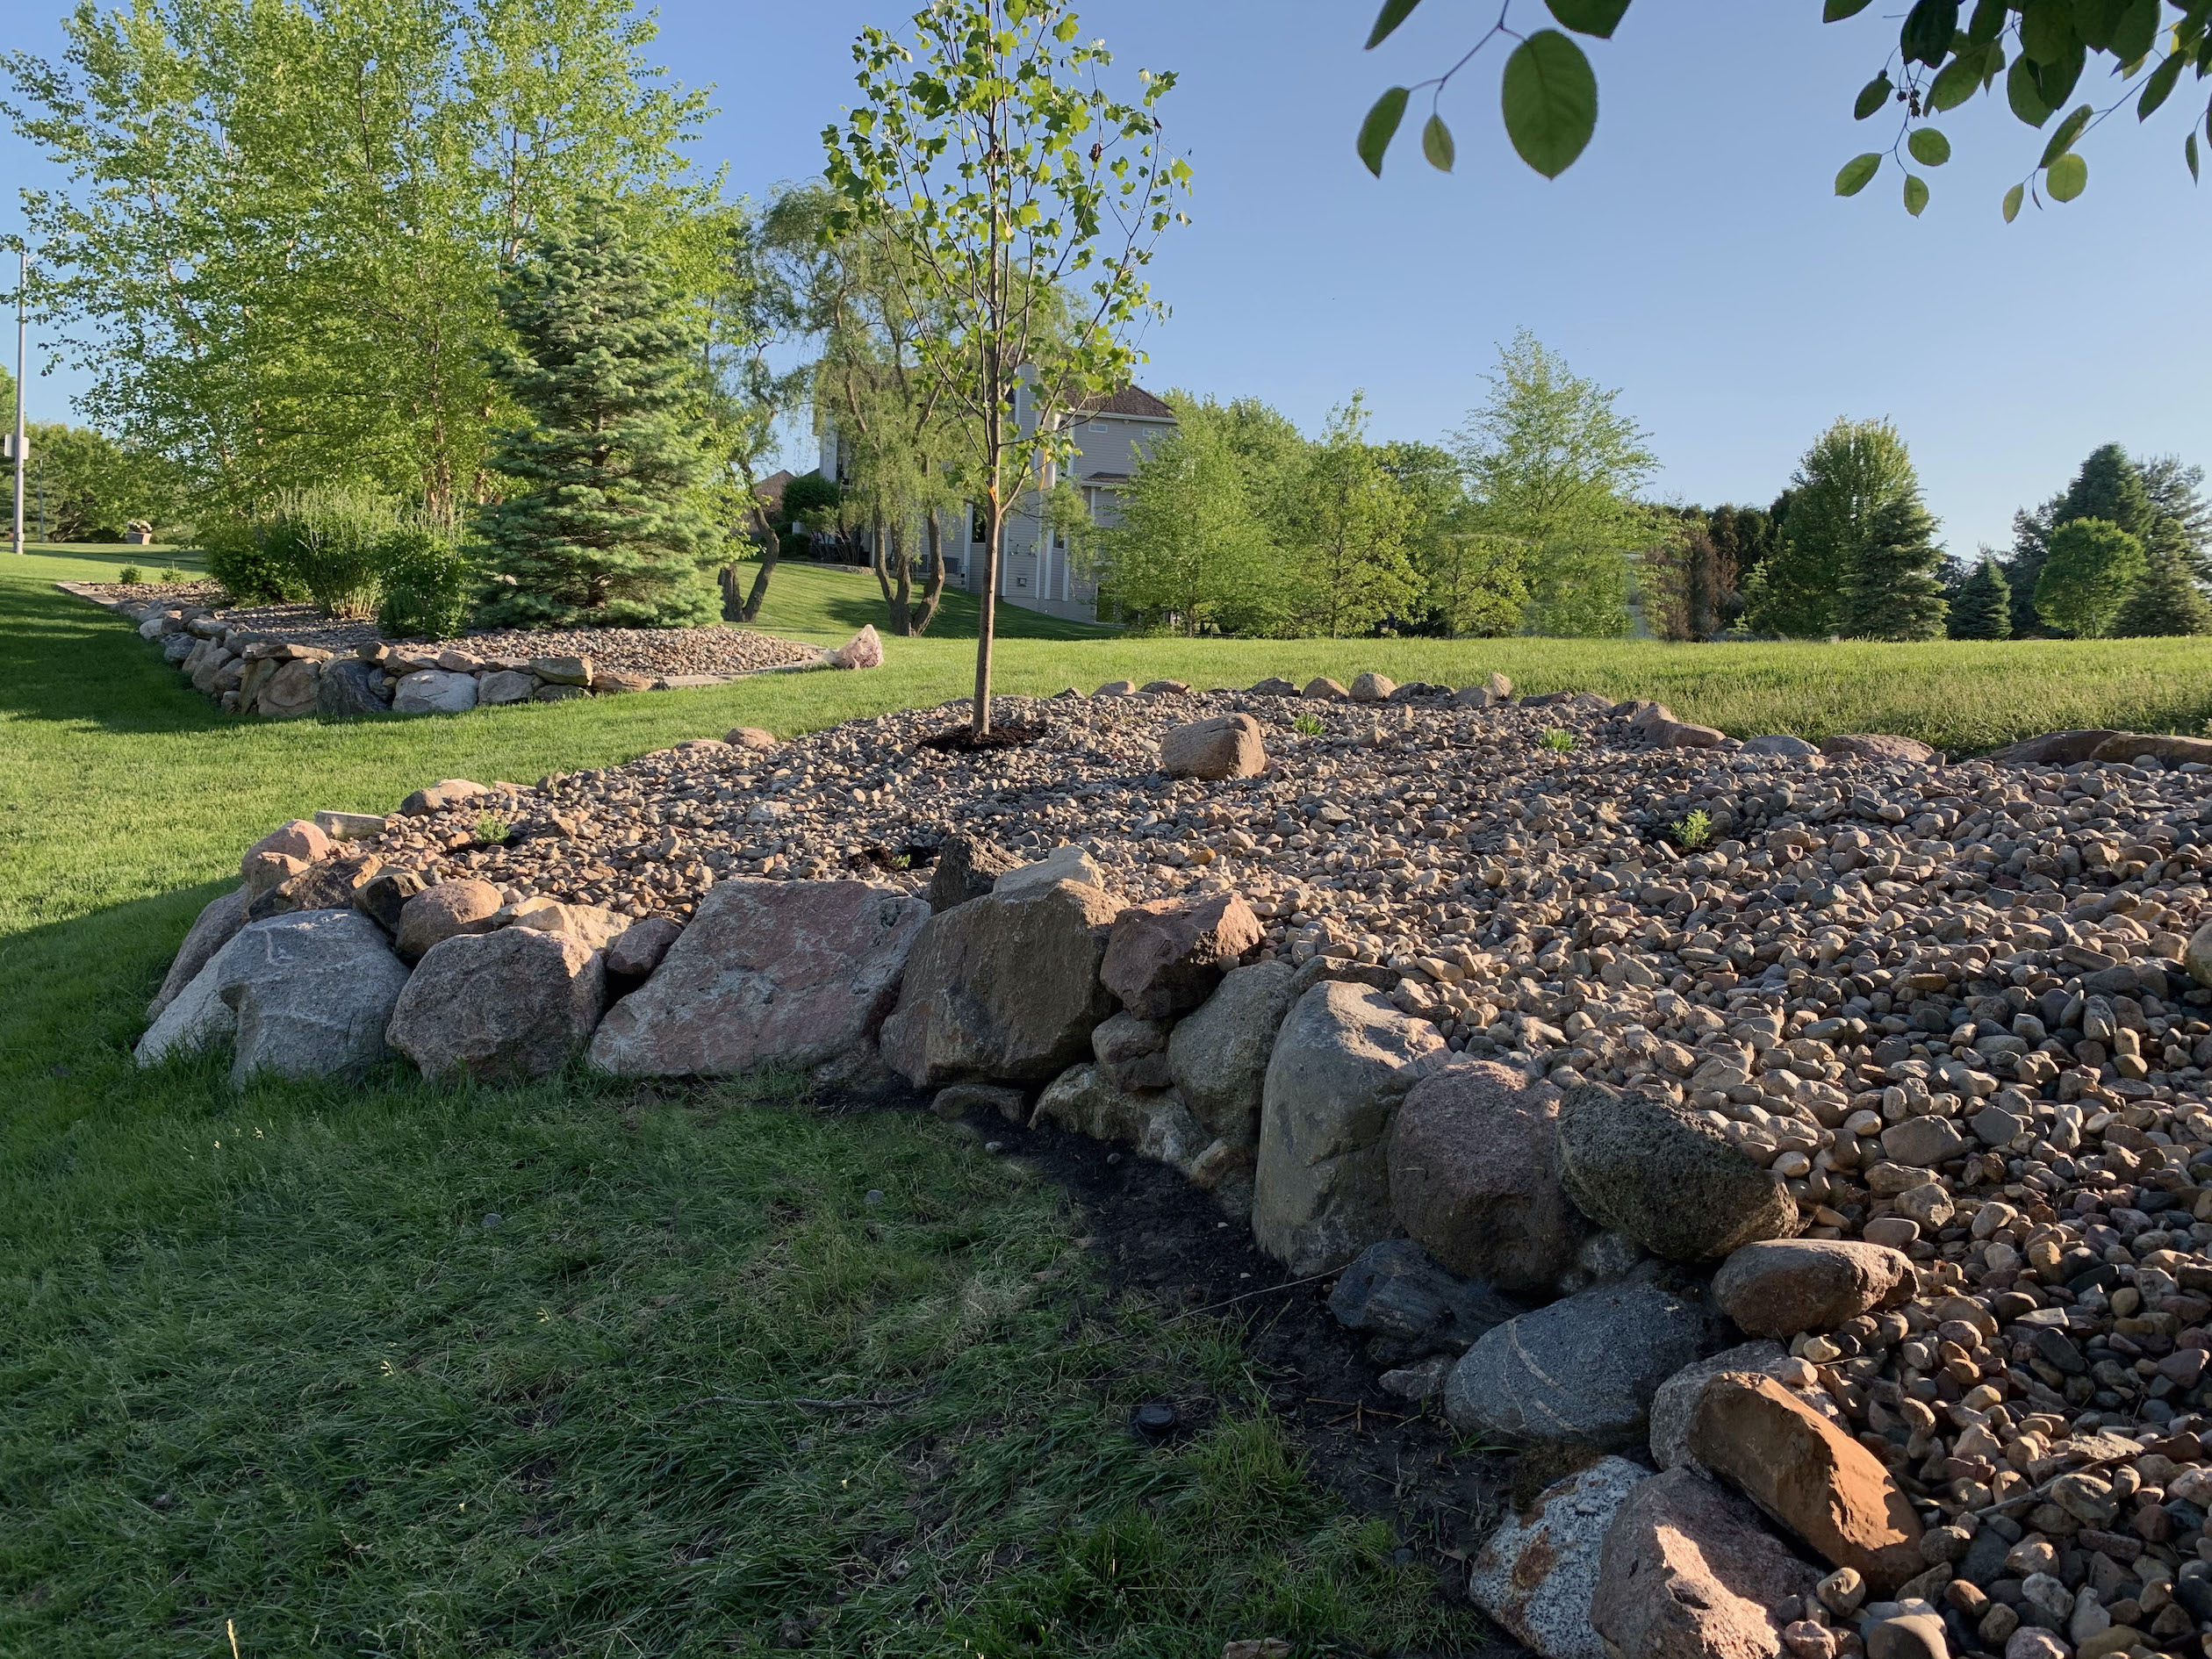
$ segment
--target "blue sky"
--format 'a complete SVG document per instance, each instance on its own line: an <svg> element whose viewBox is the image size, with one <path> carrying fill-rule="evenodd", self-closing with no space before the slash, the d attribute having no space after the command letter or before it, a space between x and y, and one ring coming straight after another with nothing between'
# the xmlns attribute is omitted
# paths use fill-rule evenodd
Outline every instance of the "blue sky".
<svg viewBox="0 0 2212 1659"><path fill-rule="evenodd" d="M1465 0L1431 0L1382 51L1361 54L1372 0L1095 0L1084 32L1108 39L1123 68L1173 68L1181 81L1163 108L1171 138L1196 169L1192 226L1171 235L1153 269L1174 318L1149 336L1146 384L1267 399L1311 430L1356 386L1367 391L1376 436L1442 439L1480 397L1497 343L1524 326L1605 385L1655 437L1663 497L1768 501L1817 431L1838 415L1890 415L1906 434L1952 549L2008 540L2011 511L2061 489L2082 455L2104 440L2212 463L2212 334L2189 325L2212 263L2212 187L2193 188L2179 155L2187 91L2144 132L2125 111L2090 140L2091 188L2079 201L2002 225L1996 204L2041 141L1986 100L1948 118L1957 149L1922 219L1904 215L1893 171L1849 202L1829 193L1841 162L1887 139L1849 119L1852 94L1882 63L1902 0L1823 27L1817 0L1638 0L1612 43L1590 42L1604 97L1596 140L1562 180L1546 183L1512 155L1497 120L1496 61L1476 66L1448 96L1459 171L1435 174L1404 141L1379 183L1354 158L1353 131L1381 87L1427 75L1478 27ZM718 107L697 154L748 194L819 171L818 130L851 95L851 39L864 24L901 25L912 0L813 0L807 5L669 0L657 52L687 83L712 85ZM61 41L45 0L11 0L11 44L53 54ZM11 135L0 143L0 172L37 182L45 164ZM65 372L40 388L50 419L73 382Z"/></svg>

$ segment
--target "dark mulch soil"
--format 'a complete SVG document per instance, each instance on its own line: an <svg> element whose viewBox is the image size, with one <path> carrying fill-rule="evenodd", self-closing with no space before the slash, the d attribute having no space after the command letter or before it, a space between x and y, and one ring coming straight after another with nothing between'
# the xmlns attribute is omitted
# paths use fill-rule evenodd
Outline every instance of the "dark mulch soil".
<svg viewBox="0 0 2212 1659"><path fill-rule="evenodd" d="M1041 722L1030 724L1009 723L996 725L979 741L969 726L954 727L918 740L916 747L942 752L960 753L992 752L1027 747L1041 740L1050 729Z"/></svg>
<svg viewBox="0 0 2212 1659"><path fill-rule="evenodd" d="M1048 1127L1030 1131L979 1116L970 1127L1059 1185L1091 1236L1090 1246L1113 1292L1142 1294L1176 1315L1203 1314L1240 1325L1253 1374L1304 1451L1310 1470L1360 1512L1390 1518L1410 1556L1435 1565L1441 1593L1463 1598L1467 1566L1528 1476L1516 1460L1494 1453L1454 1452L1455 1436L1433 1398L1425 1407L1382 1391L1362 1339L1337 1324L1326 1304L1336 1275L1299 1283L1255 1247L1247 1223L1227 1217L1217 1200L1171 1169L1110 1146ZM1179 1433L1203 1428L1217 1409L1200 1379L1163 1379L1161 1398L1176 1411ZM1569 1471L1547 1471L1546 1483Z"/></svg>

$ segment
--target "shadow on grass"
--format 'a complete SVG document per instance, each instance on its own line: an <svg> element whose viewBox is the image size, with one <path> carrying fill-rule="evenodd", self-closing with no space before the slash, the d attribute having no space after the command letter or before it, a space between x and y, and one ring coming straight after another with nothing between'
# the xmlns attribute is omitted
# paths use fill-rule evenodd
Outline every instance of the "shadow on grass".
<svg viewBox="0 0 2212 1659"><path fill-rule="evenodd" d="M108 731L136 733L196 732L236 723L185 683L153 645L139 637L125 618L49 588L9 587L0 608L0 656L12 666L0 679L0 714L31 719L95 724Z"/></svg>

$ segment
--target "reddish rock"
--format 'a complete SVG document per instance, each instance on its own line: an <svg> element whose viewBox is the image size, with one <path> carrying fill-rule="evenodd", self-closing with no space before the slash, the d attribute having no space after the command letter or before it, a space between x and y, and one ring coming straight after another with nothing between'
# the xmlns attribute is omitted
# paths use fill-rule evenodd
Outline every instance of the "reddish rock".
<svg viewBox="0 0 2212 1659"><path fill-rule="evenodd" d="M1849 734L1831 736L1820 743L1821 753L1833 758L1858 758L1921 765L1933 758L1937 752L1928 744L1904 736L1876 734Z"/></svg>
<svg viewBox="0 0 2212 1659"><path fill-rule="evenodd" d="M403 959L418 959L440 942L460 934L478 934L493 931L500 923L493 919L503 905L498 889L486 881L470 879L440 883L406 901L395 934L397 949Z"/></svg>
<svg viewBox="0 0 2212 1659"><path fill-rule="evenodd" d="M636 924L636 917L596 906L566 904L538 896L508 907L493 918L493 925L518 927L571 937L593 949L607 949Z"/></svg>
<svg viewBox="0 0 2212 1659"><path fill-rule="evenodd" d="M644 986L616 1004L600 1026L590 1051L594 1066L622 1076L732 1076L764 1067L810 1071L846 1080L874 1066L877 1031L897 996L908 959L929 916L923 903L893 888L855 881L785 881L744 879L715 884Z"/></svg>
<svg viewBox="0 0 2212 1659"><path fill-rule="evenodd" d="M512 927L483 935L458 934L441 941L425 954L394 1007L385 1039L413 1061L426 1077L465 1076L485 1081L509 1081L548 1076L560 1070L592 1035L605 1004L605 976L600 954L573 937Z"/></svg>
<svg viewBox="0 0 2212 1659"><path fill-rule="evenodd" d="M1927 1568L1919 1550L1922 1529L1904 1492L1872 1454L1806 1406L1771 1377L1733 1371L1712 1378L1699 1396L1688 1439L1691 1454L1699 1463L1749 1497L1760 1509L1833 1565L1857 1569L1877 1593L1885 1596Z"/></svg>
<svg viewBox="0 0 2212 1659"><path fill-rule="evenodd" d="M606 967L610 974L626 978L641 978L651 973L660 964L671 946L683 931L682 925L666 917L650 916L637 920L621 932L607 947Z"/></svg>
<svg viewBox="0 0 2212 1659"><path fill-rule="evenodd" d="M879 635L872 625L865 625L844 645L825 653L823 661L830 666L840 669L868 669L880 666L884 659L883 647Z"/></svg>
<svg viewBox="0 0 2212 1659"><path fill-rule="evenodd" d="M756 752L768 752L777 747L779 741L772 733L764 729L750 727L739 727L731 729L726 736L725 742L732 747Z"/></svg>
<svg viewBox="0 0 2212 1659"><path fill-rule="evenodd" d="M1164 899L1126 908L1116 917L1101 971L1101 981L1138 1017L1153 1020L1169 1019L1197 1007L1210 996L1227 970L1264 937L1264 930L1239 894L1215 893L1195 899Z"/></svg>
<svg viewBox="0 0 2212 1659"><path fill-rule="evenodd" d="M304 863L312 863L328 857L334 847L330 837L312 821L293 819L265 836L247 850L247 858L259 853L273 853L293 858Z"/></svg>
<svg viewBox="0 0 2212 1659"><path fill-rule="evenodd" d="M249 851L242 858L241 868L244 884L244 902L249 906L265 894L269 893L310 867L306 860L277 852L267 851Z"/></svg>
<svg viewBox="0 0 2212 1659"><path fill-rule="evenodd" d="M1916 1275L1909 1259L1901 1252L1875 1244L1840 1239L1795 1239L1753 1242L1731 1253L1716 1274L1712 1289L1716 1302L1749 1336L1785 1338L1804 1332L1826 1332L1871 1311L1907 1301L1916 1289Z"/></svg>
<svg viewBox="0 0 2212 1659"><path fill-rule="evenodd" d="M1767 1611L1790 1598L1809 1598L1820 1576L1770 1533L1751 1505L1685 1468L1634 1485L1615 1514L1605 1536L1591 1608L1592 1625L1621 1659L1775 1659L1781 1648L1779 1629Z"/></svg>
<svg viewBox="0 0 2212 1659"><path fill-rule="evenodd" d="M483 786L461 779L449 779L409 794L402 802L399 810L404 815L413 816L427 815L451 809L488 793Z"/></svg>
<svg viewBox="0 0 2212 1659"><path fill-rule="evenodd" d="M1590 1228L1565 1193L1558 1174L1557 1137L1560 1090L1549 1082L1529 1084L1523 1072L1489 1061L1455 1065L1424 1079L1408 1094L1395 1119L1388 1155L1392 1212L1411 1236L1452 1272L1487 1282L1512 1295L1540 1295L1554 1289Z"/></svg>
<svg viewBox="0 0 2212 1659"><path fill-rule="evenodd" d="M310 865L254 900L248 908L248 920L255 921L290 911L353 908L356 890L377 875L384 864L380 854L365 852L348 857L329 858Z"/></svg>

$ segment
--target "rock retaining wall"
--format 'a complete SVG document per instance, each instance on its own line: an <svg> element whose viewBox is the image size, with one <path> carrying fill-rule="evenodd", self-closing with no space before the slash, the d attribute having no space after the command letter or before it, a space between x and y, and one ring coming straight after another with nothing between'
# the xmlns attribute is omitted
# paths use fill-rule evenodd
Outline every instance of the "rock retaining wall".
<svg viewBox="0 0 2212 1659"><path fill-rule="evenodd" d="M1382 1387L1476 1439L1581 1468L1502 1526L1461 1581L1509 1631L1550 1659L1944 1659L1954 1651L2039 1659L2206 1654L2212 1630L2212 894L2205 886L2208 765L2188 749L2106 753L2115 734L2056 734L2014 773L1876 735L1830 740L1827 761L1774 739L1711 742L1662 709L1591 700L1548 706L1625 736L1613 756L1516 760L1536 731L1498 715L1458 818L1414 818L1471 856L1463 876L1375 851L1458 942L1385 956L1258 915L1226 879L1140 897L1116 890L1112 849L1063 846L1026 862L976 838L947 842L934 881L711 879L683 925L390 865L383 852L442 837L485 792L459 779L417 792L391 819L329 813L284 826L245 852L240 888L199 917L163 988L140 1059L230 1042L235 1078L349 1071L397 1051L433 1076L541 1076L576 1059L618 1075L696 1078L776 1066L863 1098L921 1088L946 1116L989 1111L1119 1145L1184 1172L1293 1274L1336 1276L1332 1311L1368 1340ZM1621 822L1614 791L1646 760L1707 781L1696 796L1759 838L1657 853ZM1308 821L1325 826L1443 794L1434 756L1382 745L1373 770L1346 769ZM1223 801L1269 774L1264 735L1210 715L1160 732L1153 759L1201 755ZM1391 690L1364 682L1243 693L1377 702ZM1472 796L1510 787L1512 808L1474 823ZM1372 886L1338 849L1324 863L1347 890Z"/></svg>
<svg viewBox="0 0 2212 1659"><path fill-rule="evenodd" d="M480 656L456 648L420 648L377 641L347 653L278 637L231 623L204 605L161 600L104 599L82 584L61 583L58 587L126 616L201 693L229 712L279 719L314 715L341 716L387 712L405 714L456 713L477 707L716 686L758 673L880 665L882 650L872 627L847 644L807 662L729 673L647 674L608 667L585 655Z"/></svg>

